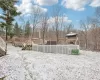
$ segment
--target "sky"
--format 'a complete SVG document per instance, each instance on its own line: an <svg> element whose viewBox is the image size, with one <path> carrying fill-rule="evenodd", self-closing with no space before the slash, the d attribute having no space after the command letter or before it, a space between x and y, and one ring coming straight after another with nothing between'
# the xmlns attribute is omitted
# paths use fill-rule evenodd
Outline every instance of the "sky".
<svg viewBox="0 0 100 80"><path fill-rule="evenodd" d="M95 8L100 6L100 0L19 0L19 3L15 4L16 8L17 6L18 12L19 10L22 14L20 15L25 17L23 18L27 20L32 13L34 12L33 9L34 7L34 9L36 8L40 8L41 12L39 13L48 13L50 14L52 10L52 7L56 5L60 5L62 11L65 18L64 18L66 23L70 23L74 24L75 28L79 28L79 21L85 19L87 18L85 17L90 17L94 15L95 9ZM53 21L53 17L50 15L49 17L50 21ZM20 18L16 17L16 21L19 23L20 23L18 19ZM0 14L2 14L2 12L0 9Z"/></svg>

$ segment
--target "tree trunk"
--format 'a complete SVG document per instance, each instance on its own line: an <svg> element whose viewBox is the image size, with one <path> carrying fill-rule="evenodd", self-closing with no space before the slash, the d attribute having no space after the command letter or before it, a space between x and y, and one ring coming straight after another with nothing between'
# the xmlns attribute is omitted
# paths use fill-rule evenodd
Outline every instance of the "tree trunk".
<svg viewBox="0 0 100 80"><path fill-rule="evenodd" d="M43 44L44 44L45 32L43 30Z"/></svg>
<svg viewBox="0 0 100 80"><path fill-rule="evenodd" d="M57 30L56 34L56 38L57 42L58 45L59 39L59 32Z"/></svg>
<svg viewBox="0 0 100 80"><path fill-rule="evenodd" d="M7 33L8 29L6 25L6 44L5 53L6 51L5 56L7 53L7 46L8 34Z"/></svg>

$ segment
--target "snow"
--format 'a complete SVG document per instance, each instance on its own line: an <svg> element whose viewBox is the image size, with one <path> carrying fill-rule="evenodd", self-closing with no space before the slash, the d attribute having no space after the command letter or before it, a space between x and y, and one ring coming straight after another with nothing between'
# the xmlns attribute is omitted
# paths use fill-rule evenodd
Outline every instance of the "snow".
<svg viewBox="0 0 100 80"><path fill-rule="evenodd" d="M77 33L70 32L70 33L65 36L70 36L77 35Z"/></svg>
<svg viewBox="0 0 100 80"><path fill-rule="evenodd" d="M26 58L25 62L29 65L27 66L29 70L33 76L32 78L36 80L99 80L100 78L100 54L96 53L97 54L92 53L88 54L88 51L86 54L82 54L78 56L72 55L57 54L53 54L49 53L50 54L45 53L35 52L34 53L26 51L27 52L23 52L24 54L24 58Z"/></svg>
<svg viewBox="0 0 100 80"><path fill-rule="evenodd" d="M24 70L22 60L17 53L17 50L11 46L9 47L8 48L8 54L6 56L0 57L0 78L5 77L5 80L25 80L24 77Z"/></svg>
<svg viewBox="0 0 100 80"><path fill-rule="evenodd" d="M20 48L16 48L9 45L8 48L8 54L10 55L5 56L0 58L0 77L6 76L5 80L100 80L100 52L82 51L80 51L81 55L74 55L60 54L46 53L31 51L21 51Z"/></svg>

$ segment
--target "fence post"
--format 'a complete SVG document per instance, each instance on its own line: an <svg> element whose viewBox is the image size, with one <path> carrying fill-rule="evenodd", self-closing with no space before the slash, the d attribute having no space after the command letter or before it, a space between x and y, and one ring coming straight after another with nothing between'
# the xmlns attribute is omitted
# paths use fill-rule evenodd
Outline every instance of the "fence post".
<svg viewBox="0 0 100 80"><path fill-rule="evenodd" d="M44 48L43 52L45 53L45 45L42 45Z"/></svg>
<svg viewBox="0 0 100 80"><path fill-rule="evenodd" d="M38 50L38 44L37 46L37 52Z"/></svg>
<svg viewBox="0 0 100 80"><path fill-rule="evenodd" d="M51 43L50 45L50 54L51 52Z"/></svg>
<svg viewBox="0 0 100 80"><path fill-rule="evenodd" d="M57 52L57 44L56 46L56 54Z"/></svg>
<svg viewBox="0 0 100 80"><path fill-rule="evenodd" d="M63 53L63 44L62 46L62 55Z"/></svg>

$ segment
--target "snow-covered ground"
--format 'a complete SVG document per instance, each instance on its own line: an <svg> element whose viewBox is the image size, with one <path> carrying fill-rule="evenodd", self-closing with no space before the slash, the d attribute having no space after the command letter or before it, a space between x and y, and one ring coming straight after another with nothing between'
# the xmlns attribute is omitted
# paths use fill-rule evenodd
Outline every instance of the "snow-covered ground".
<svg viewBox="0 0 100 80"><path fill-rule="evenodd" d="M58 54L44 53L40 52L28 51L21 51L20 48L16 48L9 45L8 48L8 54L10 55L5 56L0 58L0 77L4 76L6 77L5 80L100 80L100 53L88 51L81 51L81 55L76 55Z"/></svg>
<svg viewBox="0 0 100 80"><path fill-rule="evenodd" d="M15 48L10 45L8 47L8 54L6 56L0 57L0 78L5 77L4 80L25 80L24 77L24 69L22 59L17 53L18 53L18 50L20 50L18 47L16 51L16 48Z"/></svg>

